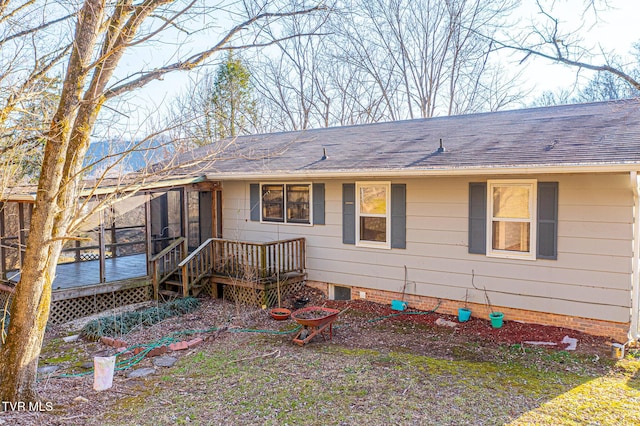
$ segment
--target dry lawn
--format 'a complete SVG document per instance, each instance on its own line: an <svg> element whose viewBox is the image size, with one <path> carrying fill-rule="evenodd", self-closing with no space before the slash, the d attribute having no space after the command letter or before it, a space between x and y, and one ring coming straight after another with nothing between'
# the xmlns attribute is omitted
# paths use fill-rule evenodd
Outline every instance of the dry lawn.
<svg viewBox="0 0 640 426"><path fill-rule="evenodd" d="M157 367L153 375L138 379L126 378L127 370L117 372L112 389L101 392L92 390L92 375L80 366L97 353L105 354L113 350L99 343L79 341L66 343L60 338L75 331L78 325L50 330L40 364L61 366L55 374L86 374L68 377L43 377L39 384L42 400L53 403L53 412L0 412L1 425L156 425L185 424L208 425L378 425L385 424L414 425L436 424L441 425L544 424L554 425L611 424L640 424L640 363L631 357L618 361L611 359L608 341L584 338L575 352L518 344L496 343L488 323L474 318L476 328L487 333L463 334L461 330L433 324L425 318L455 319L435 313L422 316L380 319L380 308L362 309L363 305L354 305L337 319L331 342L318 337L303 348L292 343L290 331L297 326L293 321L274 322L265 312L241 308L219 301L205 300L199 311L121 336L131 345L153 342L164 336L173 335L176 339L202 337L206 340L192 349L169 353L179 359L172 368ZM132 368L152 367L152 360L147 358ZM228 331L212 332L219 327L228 327ZM317 298L312 303L325 303Z"/></svg>

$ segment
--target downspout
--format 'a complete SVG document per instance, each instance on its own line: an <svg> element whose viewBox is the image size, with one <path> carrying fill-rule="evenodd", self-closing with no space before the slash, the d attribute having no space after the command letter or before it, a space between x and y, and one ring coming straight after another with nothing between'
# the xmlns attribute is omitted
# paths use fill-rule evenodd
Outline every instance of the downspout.
<svg viewBox="0 0 640 426"><path fill-rule="evenodd" d="M630 178L633 194L634 201L633 224L633 246L631 296L631 315L630 328L628 334L629 343L638 339L639 310L640 270L638 270L639 266L640 248L640 185L639 176L635 170L630 173Z"/></svg>

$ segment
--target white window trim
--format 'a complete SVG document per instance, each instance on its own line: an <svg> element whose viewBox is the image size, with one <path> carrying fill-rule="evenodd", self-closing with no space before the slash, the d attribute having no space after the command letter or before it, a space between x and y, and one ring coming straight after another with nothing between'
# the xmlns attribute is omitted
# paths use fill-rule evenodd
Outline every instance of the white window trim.
<svg viewBox="0 0 640 426"><path fill-rule="evenodd" d="M363 182L356 182L356 228L355 232L356 240L356 246L364 247L377 248L391 249L391 203L391 181L365 181ZM368 185L386 186L386 215L384 216L386 219L386 233L385 242L365 241L361 241L360 236L360 188L363 186L370 186ZM364 215L370 217L383 217L380 215Z"/></svg>
<svg viewBox="0 0 640 426"><path fill-rule="evenodd" d="M313 226L313 184L310 182L261 182L259 187L260 207L260 223L269 224L303 226ZM288 222L286 209L287 207L287 185L309 185L309 223L293 222ZM263 185L283 185L284 208L283 212L284 218L283 222L263 220L263 199L262 195L263 191Z"/></svg>
<svg viewBox="0 0 640 426"><path fill-rule="evenodd" d="M534 260L536 259L537 243L537 179L512 179L508 180L487 180L487 210L486 241L486 257ZM518 252L502 250L496 250L492 248L493 234L493 190L494 186L530 186L529 204L530 218L528 222L530 223L530 234L529 238L530 244L530 248L529 252ZM510 221L507 219L499 219L503 221ZM524 222L519 220L516 222Z"/></svg>

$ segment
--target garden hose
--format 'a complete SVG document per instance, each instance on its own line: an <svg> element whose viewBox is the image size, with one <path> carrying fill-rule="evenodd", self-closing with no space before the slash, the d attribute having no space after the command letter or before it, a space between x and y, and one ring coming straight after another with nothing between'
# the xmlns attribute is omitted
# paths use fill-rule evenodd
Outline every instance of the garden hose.
<svg viewBox="0 0 640 426"><path fill-rule="evenodd" d="M263 329L227 328L213 327L208 329L194 330L186 330L174 332L155 341L147 344L140 344L129 347L124 351L116 353L115 357L131 351L137 348L144 348L142 351L127 359L116 363L115 370L120 371L132 368L143 360L149 352L158 347L165 346L180 341L179 336L210 333L222 330L232 333L258 333L278 335L292 334L300 330L303 326L299 325L291 330L282 331ZM406 315L426 315L435 313L442 303L439 299L437 305L432 309L428 311L416 311L396 313L368 320L369 324L375 322L390 318ZM70 374L61 374L47 377L50 378L65 378L82 377L93 373L93 368L85 372ZM334 328L340 328L339 325Z"/></svg>

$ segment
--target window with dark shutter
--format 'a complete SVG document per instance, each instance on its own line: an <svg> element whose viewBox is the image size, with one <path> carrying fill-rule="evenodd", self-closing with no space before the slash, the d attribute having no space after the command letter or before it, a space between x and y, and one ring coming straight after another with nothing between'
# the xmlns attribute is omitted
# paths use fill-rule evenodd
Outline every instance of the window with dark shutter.
<svg viewBox="0 0 640 426"><path fill-rule="evenodd" d="M490 185L483 182L469 183L469 229L468 234L469 242L468 249L469 253L487 254L487 249L492 250L489 255L518 258L521 253L530 253L528 259L557 259L558 217L558 182L537 182L530 180L511 180L509 181L490 181ZM534 207L524 207L527 193L526 185L530 186L529 194L535 194ZM530 234L531 225L535 223L535 235ZM534 218L530 212L535 209ZM530 243L535 243L535 247L531 247ZM491 220L486 216L491 213Z"/></svg>
<svg viewBox="0 0 640 426"><path fill-rule="evenodd" d="M267 183L263 184L253 183L250 187L250 220L255 221L297 224L324 224L324 184L294 183L287 184L283 183Z"/></svg>

